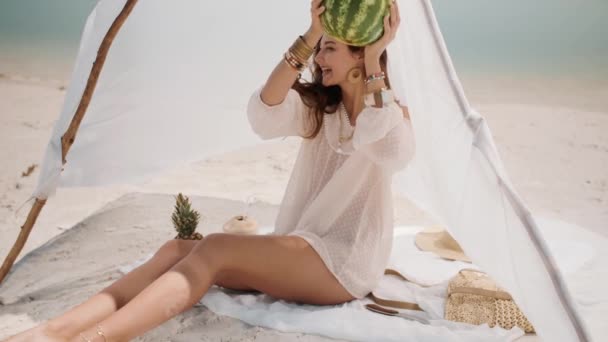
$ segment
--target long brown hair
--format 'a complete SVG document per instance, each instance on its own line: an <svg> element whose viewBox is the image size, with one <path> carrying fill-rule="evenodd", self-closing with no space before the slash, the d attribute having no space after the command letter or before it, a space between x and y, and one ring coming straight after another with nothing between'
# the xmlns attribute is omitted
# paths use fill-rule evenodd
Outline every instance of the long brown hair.
<svg viewBox="0 0 608 342"><path fill-rule="evenodd" d="M324 113L335 113L342 99L342 94L341 89L338 85L334 85L327 87L322 84L322 71L320 67L314 60L320 49L320 40L314 48L313 57L313 62L310 68L312 76L312 83L299 77L291 87L295 90L301 95L303 101L311 110L309 111L310 119L313 123L311 133L303 138L310 139L315 138L321 129L323 121ZM387 67L388 58L386 50L381 54L380 61L380 65L386 76L386 84L390 89L390 82L388 78ZM365 48L348 45L347 46L351 53L360 53Z"/></svg>

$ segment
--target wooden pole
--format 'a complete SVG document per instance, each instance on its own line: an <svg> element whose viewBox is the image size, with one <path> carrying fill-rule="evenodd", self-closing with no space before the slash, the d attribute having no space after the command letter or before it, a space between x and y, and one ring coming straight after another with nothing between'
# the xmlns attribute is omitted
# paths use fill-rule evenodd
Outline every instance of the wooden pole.
<svg viewBox="0 0 608 342"><path fill-rule="evenodd" d="M122 10L111 25L102 42L98 50L97 56L92 68L84 91L79 104L70 125L64 134L61 139L62 149L62 164L65 165L67 153L75 141L76 134L92 98L97 84L98 79L113 41L117 34L139 0L127 0ZM15 243L0 268L0 284L2 283L24 246L35 223L46 201L37 197L20 232Z"/></svg>

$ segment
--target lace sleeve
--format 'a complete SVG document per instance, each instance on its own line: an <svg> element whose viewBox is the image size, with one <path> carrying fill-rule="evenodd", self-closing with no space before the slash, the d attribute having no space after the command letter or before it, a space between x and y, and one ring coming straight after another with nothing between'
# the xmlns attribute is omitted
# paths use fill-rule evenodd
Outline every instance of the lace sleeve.
<svg viewBox="0 0 608 342"><path fill-rule="evenodd" d="M415 151L415 142L411 122L404 117L401 109L395 102L387 107L381 108L368 107L363 110L357 118L352 144L354 150L360 151L377 164L393 173L405 168L414 155Z"/></svg>
<svg viewBox="0 0 608 342"><path fill-rule="evenodd" d="M248 103L247 114L249 122L254 132L261 138L265 140L283 136L302 136L305 132L305 116L308 112L309 107L304 104L299 93L292 89L289 90L287 95L283 102L279 104L271 106L264 103L260 96L262 88L261 86L252 95Z"/></svg>

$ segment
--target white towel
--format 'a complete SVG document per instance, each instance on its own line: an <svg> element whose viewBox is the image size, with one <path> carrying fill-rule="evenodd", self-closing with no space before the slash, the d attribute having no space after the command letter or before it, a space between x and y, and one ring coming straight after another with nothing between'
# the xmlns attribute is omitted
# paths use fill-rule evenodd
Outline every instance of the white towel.
<svg viewBox="0 0 608 342"><path fill-rule="evenodd" d="M404 281L394 276L384 276L374 293L380 297L418 303L426 312L397 310L415 316L426 318L431 323L426 325L399 317L393 317L371 312L365 309L365 304L373 303L368 297L339 305L328 306L306 305L275 299L265 294L255 294L228 290L214 286L203 296L197 305L203 305L217 314L233 317L252 325L261 326L287 332L297 332L323 335L333 338L357 341L445 341L512 341L524 335L521 329L515 328L508 331L497 327L491 328L486 325L478 326L453 322L442 319L448 280L461 269L475 267L467 263L444 260L431 253L419 251L414 243L415 234L424 228L419 226L397 226L395 230L395 237L389 267L397 269L407 278L419 283L433 286L423 287ZM567 274L573 272L593 257L593 250L586 244L563 240L555 239L548 242L563 272ZM142 264L153 256L151 252L147 257L120 268L121 272L126 273ZM272 231L272 227L261 227L258 232L263 235Z"/></svg>

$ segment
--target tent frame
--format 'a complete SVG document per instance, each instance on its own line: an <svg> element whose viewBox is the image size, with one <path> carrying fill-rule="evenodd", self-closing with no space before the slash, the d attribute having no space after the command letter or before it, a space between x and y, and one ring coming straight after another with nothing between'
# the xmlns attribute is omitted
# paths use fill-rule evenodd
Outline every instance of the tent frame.
<svg viewBox="0 0 608 342"><path fill-rule="evenodd" d="M440 29L431 4L431 0L422 0L424 6L426 19L433 34L435 45L439 52L444 69L459 105L463 117L474 134L473 145L479 150L493 170L500 188L517 214L544 265L550 277L555 290L562 305L566 311L580 341L585 342L590 340L583 326L581 317L575 309L573 301L567 290L564 280L559 271L554 260L549 252L548 247L540 236L539 229L529 210L506 179L496 167L487 148L488 144L487 137L482 131L485 125L483 117L476 115L467 100L462 87L455 72L445 42L440 38Z"/></svg>
<svg viewBox="0 0 608 342"><path fill-rule="evenodd" d="M135 6L138 0L127 0L121 12L115 19L105 36L98 50L97 56L94 62L84 91L76 111L68 128L61 139L62 153L62 165L66 164L66 157L75 140L77 132L86 112L94 93L97 83L113 41ZM18 256L22 250L41 211L45 204L47 199L36 198L34 203L20 232L14 244L5 259L0 269L0 285L8 274Z"/></svg>

